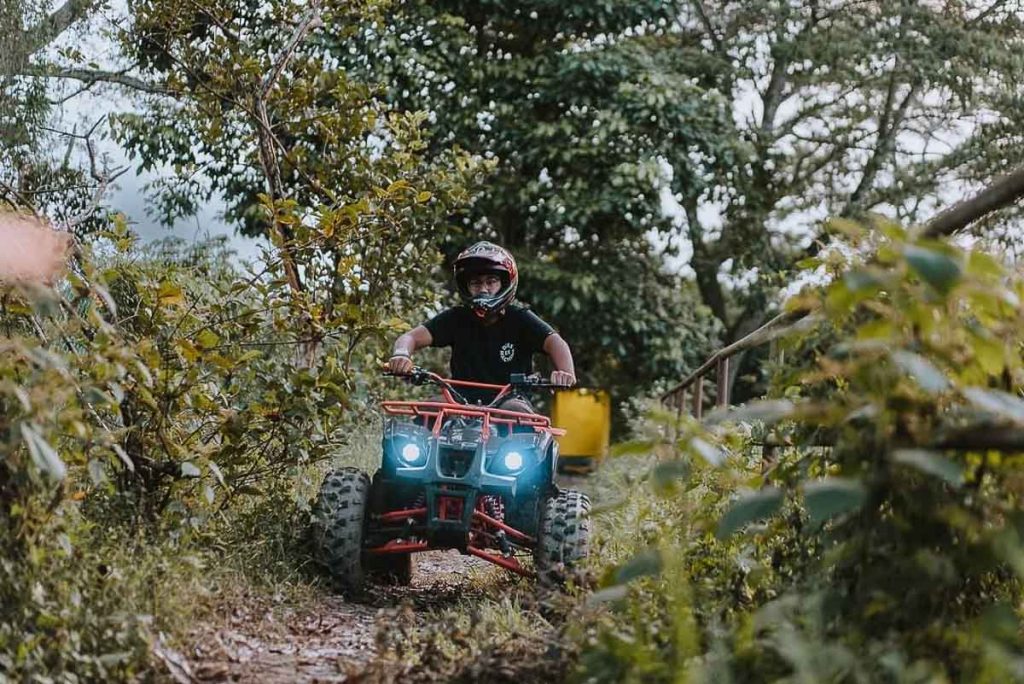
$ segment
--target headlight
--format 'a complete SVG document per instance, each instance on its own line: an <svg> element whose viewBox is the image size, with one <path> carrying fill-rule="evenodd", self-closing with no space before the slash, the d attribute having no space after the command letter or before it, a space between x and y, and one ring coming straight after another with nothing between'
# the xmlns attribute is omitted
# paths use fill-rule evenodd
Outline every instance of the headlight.
<svg viewBox="0 0 1024 684"><path fill-rule="evenodd" d="M407 443L402 448L400 454L402 460L409 465L415 465L419 463L423 455L423 451L419 445L415 443Z"/></svg>
<svg viewBox="0 0 1024 684"><path fill-rule="evenodd" d="M523 467L524 461L522 454L516 451L508 451L503 458L503 464L506 470L512 472L520 470Z"/></svg>

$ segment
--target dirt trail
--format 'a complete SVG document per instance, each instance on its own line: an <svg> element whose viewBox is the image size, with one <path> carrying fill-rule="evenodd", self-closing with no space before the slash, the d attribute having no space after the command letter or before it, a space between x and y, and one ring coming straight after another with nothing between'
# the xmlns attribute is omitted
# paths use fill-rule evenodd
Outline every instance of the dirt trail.
<svg viewBox="0 0 1024 684"><path fill-rule="evenodd" d="M375 587L357 603L326 592L315 600L293 605L266 595L244 595L229 603L225 614L198 627L191 635L189 648L182 654L159 643L154 651L173 681L183 684L214 682L258 682L262 684L363 682L383 679L371 666L377 655L377 637L380 625L392 624L399 610L410 612L415 625L424 626L438 622L440 613L477 594L482 599L494 593L496 580L506 576L506 572L483 560L452 551L415 554L416 571L409 587ZM585 489L585 477L559 476L559 486Z"/></svg>
<svg viewBox="0 0 1024 684"><path fill-rule="evenodd" d="M324 596L322 600L301 606L276 605L269 597L244 597L216 624L205 624L192 634L190 650L181 654L159 645L155 652L176 682L257 682L273 684L288 682L322 683L363 680L363 671L376 654L376 638L379 621L388 619L388 612L404 605L411 605L416 620L430 620L432 612L454 605L464 596L473 576L501 571L484 561L452 552L429 552L418 555L414 581L410 587L378 588L358 603L334 595Z"/></svg>

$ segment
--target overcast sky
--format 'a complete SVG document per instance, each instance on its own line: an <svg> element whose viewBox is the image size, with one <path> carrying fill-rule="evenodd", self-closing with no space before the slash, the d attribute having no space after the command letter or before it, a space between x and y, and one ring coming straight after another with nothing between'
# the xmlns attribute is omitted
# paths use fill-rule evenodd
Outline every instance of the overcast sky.
<svg viewBox="0 0 1024 684"><path fill-rule="evenodd" d="M135 164L128 160L120 146L108 138L96 139L97 152L106 156L112 168L128 166L129 170L118 178L108 197L108 206L127 215L133 229L146 242L173 236L192 242L211 236L227 235L231 245L242 259L256 259L260 253L260 241L237 235L222 219L224 204L218 198L204 205L197 216L181 220L168 228L147 215L144 185L160 176L173 174L169 167L142 174L135 173ZM126 0L112 0L88 21L68 31L51 47L51 51L68 46L76 47L100 68L113 69L124 68L117 61L117 50L103 34L116 22L123 21L127 15ZM53 126L60 130L87 130L98 120L109 114L133 109L132 101L119 86L100 85L69 100L57 115ZM54 82L54 86L67 94L74 92L82 84ZM82 147L77 151L82 161L87 157ZM57 139L56 143L62 147L67 143Z"/></svg>

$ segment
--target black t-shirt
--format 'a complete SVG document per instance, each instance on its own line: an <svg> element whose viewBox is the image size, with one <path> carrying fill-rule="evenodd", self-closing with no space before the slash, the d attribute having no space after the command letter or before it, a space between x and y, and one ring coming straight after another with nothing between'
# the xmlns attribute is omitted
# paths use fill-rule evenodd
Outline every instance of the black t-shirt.
<svg viewBox="0 0 1024 684"><path fill-rule="evenodd" d="M460 306L447 309L423 324L432 335L432 346L441 347L452 346L451 376L456 379L495 384L507 384L512 373L531 374L533 353L542 352L545 339L555 331L551 326L529 310L510 304L502 316L487 326L468 307ZM458 389L461 394L471 401L489 402L494 396L494 392L466 389Z"/></svg>

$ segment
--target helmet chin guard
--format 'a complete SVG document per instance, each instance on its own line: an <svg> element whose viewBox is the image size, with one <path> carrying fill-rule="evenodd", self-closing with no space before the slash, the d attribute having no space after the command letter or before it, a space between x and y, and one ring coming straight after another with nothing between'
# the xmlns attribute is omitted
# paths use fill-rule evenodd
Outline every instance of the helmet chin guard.
<svg viewBox="0 0 1024 684"><path fill-rule="evenodd" d="M459 254L454 263L454 273L457 289L462 300L478 317L483 318L500 313L514 298L518 283L518 270L515 260L507 250L495 244L481 240ZM478 295L474 297L469 291L468 282L474 276L486 274L495 275L501 279L502 286L499 292L493 295Z"/></svg>

